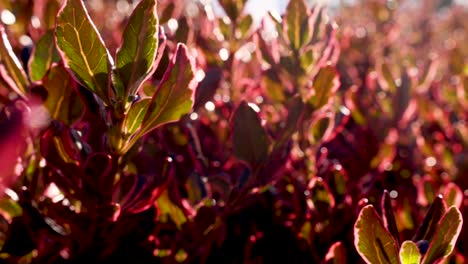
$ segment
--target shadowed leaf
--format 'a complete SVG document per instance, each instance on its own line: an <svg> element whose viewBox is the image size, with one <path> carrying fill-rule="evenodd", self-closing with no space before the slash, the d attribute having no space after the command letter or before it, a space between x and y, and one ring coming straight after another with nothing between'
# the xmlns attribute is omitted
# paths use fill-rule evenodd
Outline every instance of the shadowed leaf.
<svg viewBox="0 0 468 264"><path fill-rule="evenodd" d="M354 230L355 238L354 243L358 252L365 261L370 264L385 264L389 263L394 264L399 264L398 252L395 240L385 228L380 218L372 205L366 205L361 211L355 225Z"/></svg>
<svg viewBox="0 0 468 264"><path fill-rule="evenodd" d="M239 106L236 111L233 118L233 150L235 155L239 158L249 163L254 169L263 162L265 161L268 155L268 142L267 135L261 124L260 119L257 114L244 100Z"/></svg>
<svg viewBox="0 0 468 264"><path fill-rule="evenodd" d="M389 231L396 240L397 244L398 247L400 243L398 228L397 227L397 226L393 209L391 203L389 192L385 189L384 191L381 202L382 213L382 217L384 225Z"/></svg>
<svg viewBox="0 0 468 264"><path fill-rule="evenodd" d="M414 241L425 240L430 241L434 235L438 226L438 222L446 211L446 206L441 195L440 195L435 198L426 215L423 221L419 227L417 231L412 240Z"/></svg>
<svg viewBox="0 0 468 264"><path fill-rule="evenodd" d="M156 57L158 46L158 20L156 12L156 0L143 0L138 5L133 12L123 34L123 40L122 44L118 50L116 56L116 65L118 74L125 87L117 88L119 97L123 97L135 94L141 85L151 74L155 69L154 64Z"/></svg>
<svg viewBox="0 0 468 264"><path fill-rule="evenodd" d="M98 95L106 104L110 104L110 73L113 63L109 53L95 26L89 16L82 0L65 0L59 12L57 19L57 24L55 33L57 45L61 56L67 68L79 83Z"/></svg>
<svg viewBox="0 0 468 264"><path fill-rule="evenodd" d="M325 257L325 264L345 264L347 263L347 259L346 248L342 242L336 242L329 248L328 252Z"/></svg>
<svg viewBox="0 0 468 264"><path fill-rule="evenodd" d="M422 262L424 264L428 264L443 260L451 254L455 247L456 242L461 231L463 223L463 219L461 214L457 207L451 206L447 211L440 221L437 227L437 230L431 242L427 252Z"/></svg>

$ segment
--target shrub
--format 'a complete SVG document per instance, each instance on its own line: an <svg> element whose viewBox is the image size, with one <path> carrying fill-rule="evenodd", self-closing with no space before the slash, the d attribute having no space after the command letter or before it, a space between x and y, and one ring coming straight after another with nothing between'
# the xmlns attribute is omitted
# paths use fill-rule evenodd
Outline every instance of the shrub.
<svg viewBox="0 0 468 264"><path fill-rule="evenodd" d="M3 10L5 25L0 26L0 170L2 195L0 199L0 259L7 263L223 263L460 263L467 254L466 227L462 228L467 209L467 112L468 62L466 8L443 2L414 7L409 1L368 0L343 7L331 18L322 4L309 5L303 0L291 0L282 16L271 12L258 26L244 8L246 1L219 0L224 16L215 16L210 5L199 2L141 0L130 13L130 2L65 0L61 5L55 0L6 2L0 7L12 9L16 23Z"/></svg>

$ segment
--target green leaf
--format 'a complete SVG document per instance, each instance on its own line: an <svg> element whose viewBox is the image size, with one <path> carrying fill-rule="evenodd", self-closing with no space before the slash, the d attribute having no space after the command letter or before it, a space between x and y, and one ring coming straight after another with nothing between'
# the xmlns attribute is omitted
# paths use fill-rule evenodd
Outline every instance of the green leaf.
<svg viewBox="0 0 468 264"><path fill-rule="evenodd" d="M308 22L309 14L309 10L307 5L304 0L290 0L286 10L285 18L287 27L286 31L292 48L298 51L305 42L305 39L308 39L310 32Z"/></svg>
<svg viewBox="0 0 468 264"><path fill-rule="evenodd" d="M387 190L384 190L384 192L381 200L382 216L383 221L384 225L396 240L397 246L399 246L400 241L399 234L397 226L393 209L391 203L390 196Z"/></svg>
<svg viewBox="0 0 468 264"><path fill-rule="evenodd" d="M335 207L335 200L329 189L327 184L321 177L316 177L309 183L310 195L315 208L321 217L326 218L330 210Z"/></svg>
<svg viewBox="0 0 468 264"><path fill-rule="evenodd" d="M28 91L30 84L25 72L19 60L15 54L9 41L6 33L4 27L0 24L0 58L3 65L1 69L0 68L0 73L5 80L13 90L21 96L25 97Z"/></svg>
<svg viewBox="0 0 468 264"><path fill-rule="evenodd" d="M71 125L78 118L82 115L83 106L80 100L77 100L77 95L75 90L73 89L70 77L68 73L62 65L58 65L51 68L43 80L43 85L47 92L47 98L44 104L48 110L51 118L61 121L68 125Z"/></svg>
<svg viewBox="0 0 468 264"><path fill-rule="evenodd" d="M453 251L455 247L456 242L461 231L463 223L463 219L461 214L458 208L452 205L447 211L440 221L438 225L437 230L431 242L427 252L423 259L422 263L427 264L436 263L436 261L440 261L448 257Z"/></svg>
<svg viewBox="0 0 468 264"><path fill-rule="evenodd" d="M10 220L15 217L22 215L22 207L16 202L10 198L6 197L2 197L4 198L0 198L0 215L1 215L6 219Z"/></svg>
<svg viewBox="0 0 468 264"><path fill-rule="evenodd" d="M404 241L401 246L399 254L401 263L404 264L419 264L421 260L421 253L420 253L417 245L412 241Z"/></svg>
<svg viewBox="0 0 468 264"><path fill-rule="evenodd" d="M398 264L399 263L398 251L395 240L384 226L380 218L372 205L367 205L362 209L354 226L354 236L355 238L354 243L357 250L366 263L373 264Z"/></svg>
<svg viewBox="0 0 468 264"><path fill-rule="evenodd" d="M221 5L228 16L232 21L236 21L241 12L244 7L244 6L247 1L248 0L238 0L234 1L230 0L219 0L219 4Z"/></svg>
<svg viewBox="0 0 468 264"><path fill-rule="evenodd" d="M253 23L253 19L251 15L247 15L243 17L242 18L239 23L238 28L240 35L241 38L245 38L247 34L251 28Z"/></svg>
<svg viewBox="0 0 468 264"><path fill-rule="evenodd" d="M438 223L441 218L446 210L446 206L444 201L441 195L438 195L434 200L427 213L426 214L424 219L417 231L412 240L416 242L420 240L424 240L431 241L438 227Z"/></svg>
<svg viewBox="0 0 468 264"><path fill-rule="evenodd" d="M328 103L332 94L335 93L339 86L340 85L337 73L333 66L326 66L328 67L321 68L317 74L314 80L313 86L315 90L315 94L310 98L310 102L314 109L318 109L322 107Z"/></svg>
<svg viewBox="0 0 468 264"><path fill-rule="evenodd" d="M257 167L267 159L268 155L268 142L267 135L256 112L244 101L242 101L233 116L233 150L235 155L239 158L249 163L253 168Z"/></svg>
<svg viewBox="0 0 468 264"><path fill-rule="evenodd" d="M186 46L182 44L178 44L176 52L170 64L167 69L161 82L148 107L148 110L145 115L139 135L142 135L164 124L177 121L184 115L190 112L194 101L194 91L197 84L194 78L193 68L188 53Z"/></svg>
<svg viewBox="0 0 468 264"><path fill-rule="evenodd" d="M158 209L158 214L157 218L159 222L160 221L164 223L168 222L169 218L180 228L187 220L187 218L184 213L182 209L172 202L169 196L168 190L167 189L162 192L162 193L156 201L156 205Z"/></svg>
<svg viewBox="0 0 468 264"><path fill-rule="evenodd" d="M453 206L460 208L463 202L463 196L464 196L463 192L460 188L459 186L452 182L449 182L445 187L443 196L448 207Z"/></svg>
<svg viewBox="0 0 468 264"><path fill-rule="evenodd" d="M55 34L57 46L60 54L67 68L78 82L96 94L108 105L110 105L111 90L110 75L113 63L109 53L95 26L89 16L82 0L65 0L58 14Z"/></svg>
<svg viewBox="0 0 468 264"><path fill-rule="evenodd" d="M128 135L135 133L141 125L142 122L148 108L148 106L151 100L151 98L143 98L131 106L131 107L127 116L126 115L125 128L125 134Z"/></svg>
<svg viewBox="0 0 468 264"><path fill-rule="evenodd" d="M55 47L53 31L49 30L39 39L32 53L31 58L29 62L29 69L30 77L32 81L38 81L42 79L50 68L52 63L60 61L60 57Z"/></svg>
<svg viewBox="0 0 468 264"><path fill-rule="evenodd" d="M116 56L116 65L118 74L125 87L116 89L120 98L136 94L141 85L151 74L155 70L154 64L156 57L158 46L158 20L156 10L156 0L143 0L137 6L130 17L123 34L123 40L122 44L118 50Z"/></svg>

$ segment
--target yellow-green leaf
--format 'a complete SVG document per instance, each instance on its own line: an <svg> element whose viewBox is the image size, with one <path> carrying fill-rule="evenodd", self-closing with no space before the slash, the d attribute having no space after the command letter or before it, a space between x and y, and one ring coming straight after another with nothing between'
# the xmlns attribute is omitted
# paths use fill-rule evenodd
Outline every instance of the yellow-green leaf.
<svg viewBox="0 0 468 264"><path fill-rule="evenodd" d="M25 72L19 60L15 54L9 41L6 33L4 27L0 25L0 59L3 67L0 69L0 73L5 80L13 90L21 96L25 97L28 91L30 84Z"/></svg>
<svg viewBox="0 0 468 264"><path fill-rule="evenodd" d="M109 53L94 24L89 16L82 0L65 0L58 14L55 34L56 38L57 47L66 67L78 82L99 96L106 104L110 105L112 93L111 94L110 73L113 63Z"/></svg>
<svg viewBox="0 0 468 264"><path fill-rule="evenodd" d="M123 88L117 88L119 97L123 97L136 94L141 85L151 74L154 70L154 64L157 52L158 44L158 20L156 12L156 0L143 0L137 6L130 17L123 34L123 40L122 44L118 50L116 56L116 65L118 74L123 84Z"/></svg>
<svg viewBox="0 0 468 264"><path fill-rule="evenodd" d="M404 264L419 264L421 259L421 254L419 251L418 247L414 242L410 241L404 241L401 246L399 254L401 263Z"/></svg>
<svg viewBox="0 0 468 264"><path fill-rule="evenodd" d="M375 210L372 205L366 205L361 211L354 227L354 236L355 238L354 243L357 250L366 263L371 264L399 264L399 258L398 251L395 240L385 228L383 225L382 221Z"/></svg>

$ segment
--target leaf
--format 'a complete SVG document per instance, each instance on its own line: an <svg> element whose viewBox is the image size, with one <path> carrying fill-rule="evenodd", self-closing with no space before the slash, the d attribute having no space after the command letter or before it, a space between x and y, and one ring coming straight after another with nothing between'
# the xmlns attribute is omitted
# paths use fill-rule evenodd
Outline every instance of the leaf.
<svg viewBox="0 0 468 264"><path fill-rule="evenodd" d="M310 98L310 102L314 108L314 109L318 109L322 107L327 104L333 93L335 93L339 86L340 85L337 73L333 66L326 66L328 67L321 68L317 74L314 80L313 86L315 90L315 94Z"/></svg>
<svg viewBox="0 0 468 264"><path fill-rule="evenodd" d="M308 24L309 10L307 5L304 0L291 0L288 5L286 9L285 19L286 23L286 29L287 35L289 39L291 47L296 50L299 50L305 42L305 41L309 36L310 32Z"/></svg>
<svg viewBox="0 0 468 264"><path fill-rule="evenodd" d="M0 73L5 80L14 91L23 97L25 97L28 91L30 84L28 79L19 59L15 54L9 41L4 27L0 24L0 58L4 67Z"/></svg>
<svg viewBox="0 0 468 264"><path fill-rule="evenodd" d="M446 201L447 206L455 206L459 208L460 208L463 202L463 193L459 186L452 182L450 182L445 186L444 193L443 197L445 198L445 203Z"/></svg>
<svg viewBox="0 0 468 264"><path fill-rule="evenodd" d="M219 3L221 5L228 16L232 21L236 21L241 12L244 7L244 6L247 1L248 0L239 0L235 1L229 0L220 0Z"/></svg>
<svg viewBox="0 0 468 264"><path fill-rule="evenodd" d="M385 228L380 218L372 205L366 205L361 211L355 224L354 229L355 238L354 243L357 250L366 263L373 264L399 263L398 252L395 240Z"/></svg>
<svg viewBox="0 0 468 264"><path fill-rule="evenodd" d="M165 223L168 221L168 218L172 219L173 222L180 228L187 220L187 218L184 213L182 209L172 202L168 193L169 192L166 188L162 193L156 201L156 205L158 209L158 221Z"/></svg>
<svg viewBox="0 0 468 264"><path fill-rule="evenodd" d="M141 124L148 108L148 106L151 100L151 98L143 98L131 106L131 107L127 116L126 115L125 128L125 134L130 135L134 133L137 131Z"/></svg>
<svg viewBox="0 0 468 264"><path fill-rule="evenodd" d="M160 84L156 92L153 96L146 112L139 135L146 133L164 124L177 121L184 115L190 112L193 105L195 88L197 84L194 78L193 68L186 46L182 44L178 44L176 52L162 79Z"/></svg>
<svg viewBox="0 0 468 264"><path fill-rule="evenodd" d="M412 241L404 241L401 246L399 254L401 263L404 264L419 264L421 260L421 253L420 253L417 245Z"/></svg>
<svg viewBox="0 0 468 264"><path fill-rule="evenodd" d="M155 62L158 46L158 20L156 10L156 0L143 0L136 7L130 17L123 34L123 43L117 51L116 58L116 65L118 74L124 86L123 91L117 90L120 98L136 94L141 85L152 73L155 69Z"/></svg>
<svg viewBox="0 0 468 264"><path fill-rule="evenodd" d="M47 98L44 103L45 106L49 112L51 118L61 121L68 125L70 125L82 114L83 106L80 100L76 98L77 95L72 86L71 80L69 75L62 65L58 65L50 69L50 70L43 80L43 85L47 92Z"/></svg>
<svg viewBox="0 0 468 264"><path fill-rule="evenodd" d="M233 150L235 155L239 158L249 163L253 168L257 167L267 159L268 153L268 142L267 135L256 112L244 101L242 101L233 116Z"/></svg>
<svg viewBox="0 0 468 264"><path fill-rule="evenodd" d="M396 240L397 244L397 248L399 246L400 242L399 234L397 226L393 209L391 203L390 196L387 190L384 190L384 192L381 200L382 216L383 221L384 225L389 231Z"/></svg>
<svg viewBox="0 0 468 264"><path fill-rule="evenodd" d="M252 26L253 22L253 20L252 16L248 14L249 15L244 16L239 22L238 27L239 33L240 31L240 37L244 39Z"/></svg>
<svg viewBox="0 0 468 264"><path fill-rule="evenodd" d="M32 81L38 81L42 79L46 74L50 67L53 62L60 62L60 57L55 47L53 32L52 30L49 30L39 39L32 53L31 58L29 62L29 69L30 77Z"/></svg>
<svg viewBox="0 0 468 264"><path fill-rule="evenodd" d="M325 257L325 264L345 264L347 263L347 259L346 248L343 243L339 241L340 242L335 242L329 249Z"/></svg>
<svg viewBox="0 0 468 264"><path fill-rule="evenodd" d="M434 200L428 211L425 216L423 221L416 232L412 240L414 241L425 240L430 241L434 235L436 231L439 221L445 212L446 210L446 206L441 195L438 195Z"/></svg>
<svg viewBox="0 0 468 264"><path fill-rule="evenodd" d="M320 217L325 219L328 218L330 210L335 207L335 200L329 189L327 184L322 178L318 177L314 177L309 184L310 194L313 203L316 211L319 213Z"/></svg>
<svg viewBox="0 0 468 264"><path fill-rule="evenodd" d="M58 14L55 34L58 50L66 67L78 82L96 94L108 105L110 105L111 94L110 73L113 63L109 53L94 24L89 16L82 0L65 0Z"/></svg>
<svg viewBox="0 0 468 264"><path fill-rule="evenodd" d="M0 197L0 215L4 217L6 219L10 221L15 217L22 215L22 207L15 201L10 198L6 197L2 197L1 199Z"/></svg>
<svg viewBox="0 0 468 264"><path fill-rule="evenodd" d="M423 259L422 264L429 264L434 263L438 260L441 261L447 257L451 254L455 247L456 242L461 231L463 223L463 219L461 214L458 208L452 205L447 211L440 221L438 225L437 230L431 242L427 252Z"/></svg>

